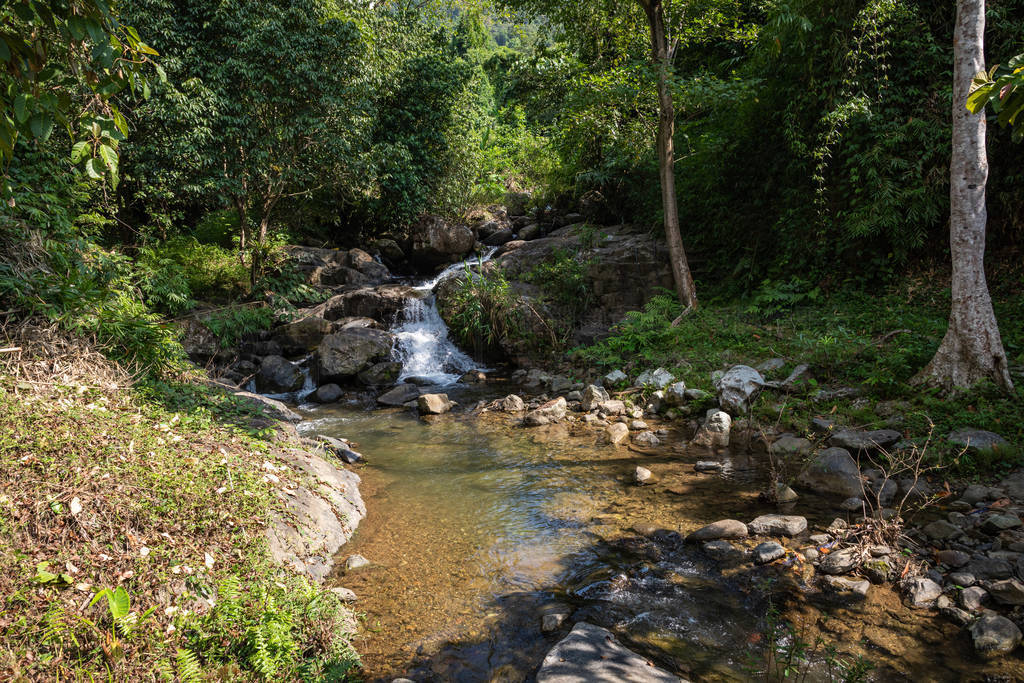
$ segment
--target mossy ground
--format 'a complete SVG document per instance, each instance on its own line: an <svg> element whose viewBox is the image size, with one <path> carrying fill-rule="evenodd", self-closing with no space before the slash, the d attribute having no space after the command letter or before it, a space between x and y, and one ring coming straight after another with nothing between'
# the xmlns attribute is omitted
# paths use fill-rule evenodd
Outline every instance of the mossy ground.
<svg viewBox="0 0 1024 683"><path fill-rule="evenodd" d="M333 595L270 563L264 535L269 514L280 505L266 472L275 461L273 428L259 429L256 410L231 396L184 379L167 382L147 381L127 387L65 377L54 383L25 378L24 365L12 362L0 369L0 604L0 678L7 680L105 680L188 679L209 672L234 680L277 678L340 679L358 661L347 640L353 625L352 615ZM131 599L128 616L118 616L106 599L92 600L101 591L119 589Z"/></svg>

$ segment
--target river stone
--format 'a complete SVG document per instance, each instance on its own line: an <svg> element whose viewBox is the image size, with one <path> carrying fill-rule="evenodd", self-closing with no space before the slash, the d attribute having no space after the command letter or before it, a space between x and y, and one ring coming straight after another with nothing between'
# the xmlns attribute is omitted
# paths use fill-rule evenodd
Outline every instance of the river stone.
<svg viewBox="0 0 1024 683"><path fill-rule="evenodd" d="M527 414L524 419L525 426L539 426L556 422L565 416L567 407L567 403L563 396L545 403Z"/></svg>
<svg viewBox="0 0 1024 683"><path fill-rule="evenodd" d="M936 600L942 593L942 589L936 582L929 578L919 576L908 579L904 582L903 589L911 605L916 608L928 608L933 606Z"/></svg>
<svg viewBox="0 0 1024 683"><path fill-rule="evenodd" d="M426 394L418 397L417 402L417 406L420 414L431 415L438 415L446 413L451 409L452 403L448 398L447 394Z"/></svg>
<svg viewBox="0 0 1024 683"><path fill-rule="evenodd" d="M342 395L342 389L336 384L330 383L317 388L313 395L313 399L320 403L332 403L338 401Z"/></svg>
<svg viewBox="0 0 1024 683"><path fill-rule="evenodd" d="M955 538L963 534L963 531L958 527L946 521L940 519L930 523L923 528L923 532L931 539L936 540L945 540Z"/></svg>
<svg viewBox="0 0 1024 683"><path fill-rule="evenodd" d="M863 579L856 579L839 576L826 576L822 578L822 585L832 592L841 596L848 596L858 598L865 598L871 587L871 582Z"/></svg>
<svg viewBox="0 0 1024 683"><path fill-rule="evenodd" d="M589 412L599 407L601 403L610 400L610 395L604 388L593 385L589 385L583 390L581 401L582 407L584 411Z"/></svg>
<svg viewBox="0 0 1024 683"><path fill-rule="evenodd" d="M982 526L982 530L991 535L996 535L1003 531L1020 527L1022 523L1020 519L1016 514L1009 512L993 514L985 520Z"/></svg>
<svg viewBox="0 0 1024 683"><path fill-rule="evenodd" d="M349 603L357 601L357 595L350 589L342 587L333 587L329 591L343 602Z"/></svg>
<svg viewBox="0 0 1024 683"><path fill-rule="evenodd" d="M999 485L1005 492L1007 496L1018 502L1024 502L1024 469L1013 473L1003 480Z"/></svg>
<svg viewBox="0 0 1024 683"><path fill-rule="evenodd" d="M641 431L648 430L649 428L648 424L642 420L637 419L630 421L629 427L631 431Z"/></svg>
<svg viewBox="0 0 1024 683"><path fill-rule="evenodd" d="M263 358L260 368L255 378L256 387L258 391L266 393L288 393L296 391L302 388L304 381L304 376L299 368L280 356L271 355Z"/></svg>
<svg viewBox="0 0 1024 683"><path fill-rule="evenodd" d="M324 445L325 449L332 453L337 457L348 464L354 464L359 462L363 459L362 455L350 449L346 442L336 438L325 435L315 435L314 440Z"/></svg>
<svg viewBox="0 0 1024 683"><path fill-rule="evenodd" d="M474 247L476 238L471 229L464 225L451 222L438 216L426 216L413 226L410 232L411 248L410 259L422 266L433 267L446 263L454 262L468 254Z"/></svg>
<svg viewBox="0 0 1024 683"><path fill-rule="evenodd" d="M748 536L748 530L745 524L737 520L727 519L714 522L699 529L689 534L686 538L686 542L697 542L724 539L744 538Z"/></svg>
<svg viewBox="0 0 1024 683"><path fill-rule="evenodd" d="M859 497L853 496L845 500L840 504L840 508L845 511L852 512L862 510L864 505L863 500Z"/></svg>
<svg viewBox="0 0 1024 683"><path fill-rule="evenodd" d="M693 440L693 444L707 448L723 448L729 446L732 419L727 412L719 410L712 410L704 425L698 431Z"/></svg>
<svg viewBox="0 0 1024 683"><path fill-rule="evenodd" d="M1012 578L994 582L989 585L989 593L999 602L1003 604L1017 606L1024 605L1024 584Z"/></svg>
<svg viewBox="0 0 1024 683"><path fill-rule="evenodd" d="M818 565L818 570L826 574L838 575L847 573L857 568L861 563L860 551L856 548L849 548L833 552L825 556Z"/></svg>
<svg viewBox="0 0 1024 683"><path fill-rule="evenodd" d="M605 440L612 445L619 445L628 439L629 435L629 428L623 423L612 423L605 429Z"/></svg>
<svg viewBox="0 0 1024 683"><path fill-rule="evenodd" d="M979 502L987 500L994 500L999 496L994 493L998 490L987 486L978 484L972 484L966 488L959 499L973 506Z"/></svg>
<svg viewBox="0 0 1024 683"><path fill-rule="evenodd" d="M651 447L658 447L661 443L661 439L653 432L648 430L637 433L632 436L632 442L638 446Z"/></svg>
<svg viewBox="0 0 1024 683"><path fill-rule="evenodd" d="M501 411L511 413L517 413L526 409L526 405L523 399L517 395L514 394L510 394L500 401L498 405Z"/></svg>
<svg viewBox="0 0 1024 683"><path fill-rule="evenodd" d="M482 384L487 382L487 375L483 372L479 370L469 370L460 377L459 382L465 384Z"/></svg>
<svg viewBox="0 0 1024 683"><path fill-rule="evenodd" d="M550 378L548 385L550 391L556 394L569 391L574 386L574 382L565 376L555 375Z"/></svg>
<svg viewBox="0 0 1024 683"><path fill-rule="evenodd" d="M971 587L976 583L975 578L972 574L964 572L954 572L949 574L948 580L950 584L964 588Z"/></svg>
<svg viewBox="0 0 1024 683"><path fill-rule="evenodd" d="M624 415L626 412L626 406L624 402L620 400L607 400L599 403L599 410L607 415Z"/></svg>
<svg viewBox="0 0 1024 683"><path fill-rule="evenodd" d="M813 444L808 440L804 438L791 436L784 436L771 443L771 449L772 453L781 457L804 456L809 454L813 449Z"/></svg>
<svg viewBox="0 0 1024 683"><path fill-rule="evenodd" d="M796 501L799 496L791 487L784 483L778 482L775 486L775 500L779 503L790 503Z"/></svg>
<svg viewBox="0 0 1024 683"><path fill-rule="evenodd" d="M737 558L743 554L742 550L725 540L716 540L705 542L702 546L702 550L708 555L717 560L727 560Z"/></svg>
<svg viewBox="0 0 1024 683"><path fill-rule="evenodd" d="M989 593L983 588L979 586L970 586L960 591L959 600L962 607L971 612L980 610Z"/></svg>
<svg viewBox="0 0 1024 683"><path fill-rule="evenodd" d="M671 407L678 407L683 405L687 400L687 389L685 383L681 381L677 381L666 386L664 390L664 402Z"/></svg>
<svg viewBox="0 0 1024 683"><path fill-rule="evenodd" d="M817 454L806 470L799 475L798 483L820 493L832 493L848 497L860 496L862 492L860 472L856 462L846 449L835 447L824 450Z"/></svg>
<svg viewBox="0 0 1024 683"><path fill-rule="evenodd" d="M377 402L382 405L391 406L402 406L409 402L417 399L420 394L420 388L413 384L403 383L386 392L377 398Z"/></svg>
<svg viewBox="0 0 1024 683"><path fill-rule="evenodd" d="M663 389L675 379L668 371L663 368L656 368L658 369L645 371L636 379L636 384L640 386L652 386L658 389Z"/></svg>
<svg viewBox="0 0 1024 683"><path fill-rule="evenodd" d="M403 367L401 362L388 362L376 363L358 374L358 379L364 385L373 387L380 386L393 385L401 373Z"/></svg>
<svg viewBox="0 0 1024 683"><path fill-rule="evenodd" d="M891 446L900 440L901 435L898 431L885 429L872 431L856 430L844 430L833 433L829 440L829 446L844 448L852 452L869 451Z"/></svg>
<svg viewBox="0 0 1024 683"><path fill-rule="evenodd" d="M602 380L604 387L613 387L628 381L628 377L622 370L614 370L603 377Z"/></svg>
<svg viewBox="0 0 1024 683"><path fill-rule="evenodd" d="M784 547L778 543L773 541L769 541L760 544L755 547L752 552L756 564L767 564L786 555L786 551Z"/></svg>
<svg viewBox="0 0 1024 683"><path fill-rule="evenodd" d="M723 410L733 415L739 415L749 411L751 405L761 391L765 384L763 377L753 368L743 365L737 365L730 369L715 383L719 404Z"/></svg>
<svg viewBox="0 0 1024 683"><path fill-rule="evenodd" d="M941 563L949 567L957 568L962 567L968 563L971 558L967 553L957 550L949 549L936 552L935 557Z"/></svg>
<svg viewBox="0 0 1024 683"><path fill-rule="evenodd" d="M983 656L988 657L999 656L1013 651L1020 643L1022 639L1022 634L1019 628L1011 621L1005 617L995 614L985 614L970 629L973 642L976 651Z"/></svg>
<svg viewBox="0 0 1024 683"><path fill-rule="evenodd" d="M493 232L483 239L483 244L490 246L501 246L511 241L515 237L513 230L510 228L503 228Z"/></svg>
<svg viewBox="0 0 1024 683"><path fill-rule="evenodd" d="M370 565L370 562L366 558L359 554L353 554L346 558L344 565L345 571L352 571Z"/></svg>
<svg viewBox="0 0 1024 683"><path fill-rule="evenodd" d="M793 516L770 514L757 517L747 525L749 532L755 535L770 536L786 536L793 537L807 530L807 519L801 516Z"/></svg>
<svg viewBox="0 0 1024 683"><path fill-rule="evenodd" d="M699 461L693 466L697 472L708 472L721 471L725 465L721 462L717 461Z"/></svg>
<svg viewBox="0 0 1024 683"><path fill-rule="evenodd" d="M558 630L569 616L569 614L565 612L543 614L541 621L541 631L544 633L550 633Z"/></svg>
<svg viewBox="0 0 1024 683"><path fill-rule="evenodd" d="M965 449L972 453L992 451L1008 450L1009 444L1006 439L995 433L989 431L974 429L962 429L950 433L947 437L948 441L955 446Z"/></svg>
<svg viewBox="0 0 1024 683"><path fill-rule="evenodd" d="M1006 560L982 556L972 558L970 562L963 569L976 577L983 580L994 580L1010 578L1013 574L1013 568Z"/></svg>
<svg viewBox="0 0 1024 683"><path fill-rule="evenodd" d="M337 382L349 379L376 362L386 360L390 354L394 338L391 334L380 330L364 328L356 328L343 330L326 336L318 347L317 356L318 375L320 382Z"/></svg>
<svg viewBox="0 0 1024 683"><path fill-rule="evenodd" d="M637 465L634 472L634 482L641 485L649 483L653 475L649 469Z"/></svg>
<svg viewBox="0 0 1024 683"><path fill-rule="evenodd" d="M581 621L575 625L570 634L554 646L545 657L536 676L537 683L680 683L682 679L654 666L647 660L622 646L610 631Z"/></svg>

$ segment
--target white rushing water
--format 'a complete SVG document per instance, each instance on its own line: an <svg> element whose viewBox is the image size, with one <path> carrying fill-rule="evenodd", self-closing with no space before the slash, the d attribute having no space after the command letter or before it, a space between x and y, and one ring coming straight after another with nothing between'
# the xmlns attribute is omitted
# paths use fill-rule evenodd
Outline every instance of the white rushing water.
<svg viewBox="0 0 1024 683"><path fill-rule="evenodd" d="M414 287L425 295L421 298L413 298L408 301L401 315L401 323L391 331L396 335L395 359L404 364L399 381L412 377L418 377L437 385L450 385L458 381L461 375L477 367L476 363L453 343L447 327L439 313L433 291L440 283L464 271L467 266L484 263L492 257L496 249L492 248L485 255L450 266L432 279Z"/></svg>

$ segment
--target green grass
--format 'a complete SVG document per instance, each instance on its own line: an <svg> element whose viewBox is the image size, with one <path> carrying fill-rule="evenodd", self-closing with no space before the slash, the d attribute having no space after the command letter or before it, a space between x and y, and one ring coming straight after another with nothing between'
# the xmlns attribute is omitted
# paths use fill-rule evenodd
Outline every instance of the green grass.
<svg viewBox="0 0 1024 683"><path fill-rule="evenodd" d="M767 379L783 379L798 363L810 364L814 376L801 393L790 396L766 390L754 409L759 420L772 424L781 417L781 428L804 431L813 415L832 414L841 424L878 428L887 421L874 410L884 400L905 420L902 428L910 438L925 438L934 423L935 436L943 436L955 428L972 427L997 432L1016 445L1024 444L1024 377L1017 375L1015 392L1010 396L985 383L965 393L952 396L910 385L909 380L931 359L945 331L950 293L925 282L906 281L900 287L873 293L845 293L765 313L749 302L710 303L672 329L670 322L681 312L676 300L667 292L654 296L642 312L629 313L611 337L595 345L576 349L569 355L578 366L599 370L622 369L633 376L653 366L664 366L690 387L713 391L711 372L737 364L756 365L769 358L783 358L787 365ZM1024 301L1011 290L1012 276L992 288L1003 337L1012 365L1024 365ZM1017 453L1003 453L1001 457L967 456L957 464L962 471L1001 470L1017 461ZM808 400L820 388L852 387L862 391L859 398L817 402ZM935 456L949 459L955 454L937 438L933 447Z"/></svg>
<svg viewBox="0 0 1024 683"><path fill-rule="evenodd" d="M252 427L253 409L229 396L189 383L157 383L114 391L74 386L41 387L7 376L0 377L0 636L0 678L7 680L111 680L192 679L202 672L228 680L339 680L358 660L347 640L353 628L351 614L335 597L269 562L264 531L269 514L279 506L279 498L264 477L263 463L276 461L273 432ZM91 598L108 588L125 603Z"/></svg>

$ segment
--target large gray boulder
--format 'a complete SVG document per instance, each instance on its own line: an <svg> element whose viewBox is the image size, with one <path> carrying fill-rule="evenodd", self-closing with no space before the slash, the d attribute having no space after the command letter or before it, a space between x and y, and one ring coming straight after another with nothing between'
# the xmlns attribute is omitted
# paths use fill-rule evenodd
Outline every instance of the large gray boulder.
<svg viewBox="0 0 1024 683"><path fill-rule="evenodd" d="M369 318L389 326L398 313L404 309L408 300L418 295L415 289L404 285L382 285L374 287L362 287L341 293L309 310L312 314L330 321L335 321L351 318Z"/></svg>
<svg viewBox="0 0 1024 683"><path fill-rule="evenodd" d="M1009 443L1001 436L993 432L975 429L962 429L950 433L946 438L950 443L957 447L965 449L973 453L1004 450L1009 449Z"/></svg>
<svg viewBox="0 0 1024 683"><path fill-rule="evenodd" d="M765 380L756 369L744 365L738 365L729 369L715 384L720 408L733 415L740 415L746 413L765 385Z"/></svg>
<svg viewBox="0 0 1024 683"><path fill-rule="evenodd" d="M273 355L263 358L260 368L255 378L256 387L259 392L275 394L293 392L302 388L304 381L303 374L299 368L280 356Z"/></svg>
<svg viewBox="0 0 1024 683"><path fill-rule="evenodd" d="M472 231L468 226L451 222L436 216L427 216L412 229L412 246L410 260L424 266L436 266L456 261L465 256L473 249L476 239Z"/></svg>
<svg viewBox="0 0 1024 683"><path fill-rule="evenodd" d="M829 438L829 445L847 449L855 453L862 451L872 451L889 447L898 442L902 437L899 431L888 429L870 431L862 430L844 430L836 432Z"/></svg>
<svg viewBox="0 0 1024 683"><path fill-rule="evenodd" d="M275 331L274 338L286 354L302 354L315 349L326 335L330 333L331 323L325 319L313 316L309 316L284 325Z"/></svg>
<svg viewBox="0 0 1024 683"><path fill-rule="evenodd" d="M584 622L576 624L571 632L551 649L545 657L536 676L536 683L686 683L683 679L655 666L648 660L622 646L610 631Z"/></svg>
<svg viewBox="0 0 1024 683"><path fill-rule="evenodd" d="M421 391L419 387L413 384L407 383L402 383L381 395L377 398L377 402L382 405L395 407L404 405L409 402L417 399L420 395Z"/></svg>
<svg viewBox="0 0 1024 683"><path fill-rule="evenodd" d="M373 365L358 373L358 380L363 384L367 386L376 387L388 386L395 383L402 371L402 363L391 361L384 361Z"/></svg>
<svg viewBox="0 0 1024 683"><path fill-rule="evenodd" d="M393 344L393 336L385 331L363 328L351 328L326 336L320 344L317 351L317 362L318 378L320 383L337 382L344 382L378 362L387 361Z"/></svg>
<svg viewBox="0 0 1024 683"><path fill-rule="evenodd" d="M842 448L834 447L823 450L817 454L807 468L799 475L797 480L799 484L817 492L836 494L845 498L862 495L861 475L857 464L849 452Z"/></svg>

